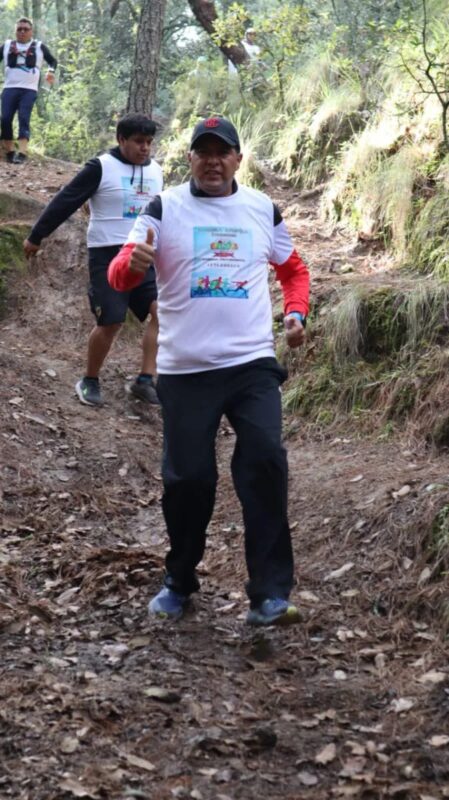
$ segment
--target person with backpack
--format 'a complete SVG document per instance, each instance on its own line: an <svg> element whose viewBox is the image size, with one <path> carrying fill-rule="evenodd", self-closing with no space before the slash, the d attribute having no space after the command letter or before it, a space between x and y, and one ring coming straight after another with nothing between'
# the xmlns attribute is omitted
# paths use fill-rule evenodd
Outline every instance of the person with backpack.
<svg viewBox="0 0 449 800"><path fill-rule="evenodd" d="M127 293L117 292L108 285L107 270L109 263L121 249L140 211L163 187L162 169L158 163L149 156L156 128L156 123L144 114L130 113L118 120L116 131L118 145L102 155L88 161L82 170L56 194L37 220L23 246L27 259L37 253L43 239L47 237L85 203L89 201L90 217L87 233L88 258L90 282L88 291L91 310L97 322L88 339L86 371L84 377L76 383L75 390L81 404L100 407L103 403L99 379L99 373L112 344L126 318L128 307L141 323L150 318L143 337L141 371L130 387L131 393L140 400L157 405L158 399L153 383L157 345L158 326L157 319L157 292L154 269L151 267L138 287Z"/></svg>
<svg viewBox="0 0 449 800"><path fill-rule="evenodd" d="M45 44L33 38L33 24L30 19L23 17L16 22L15 39L8 39L0 48L0 61L4 60L5 70L4 88L1 97L1 137L6 154L6 161L15 164L26 162L28 143L30 136L30 118L37 96L42 65L44 60L50 65L45 80L51 85L54 81L54 73L58 62ZM17 153L13 139L13 119L17 112L19 122L18 143L19 149Z"/></svg>

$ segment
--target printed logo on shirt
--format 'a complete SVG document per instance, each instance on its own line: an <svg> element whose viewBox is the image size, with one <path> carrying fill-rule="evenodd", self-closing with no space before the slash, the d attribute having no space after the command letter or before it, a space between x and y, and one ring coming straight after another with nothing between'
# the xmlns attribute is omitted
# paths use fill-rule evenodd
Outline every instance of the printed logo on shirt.
<svg viewBox="0 0 449 800"><path fill-rule="evenodd" d="M121 182L123 194L123 218L133 219L137 217L150 198L156 193L158 188L156 180L152 178L144 178L142 183L140 177L140 170L136 168L136 173L132 184L130 177L122 177Z"/></svg>
<svg viewBox="0 0 449 800"><path fill-rule="evenodd" d="M249 299L249 272L252 259L252 231L234 228L211 227L194 227L193 232L193 246L194 254L191 278L191 298L222 298Z"/></svg>

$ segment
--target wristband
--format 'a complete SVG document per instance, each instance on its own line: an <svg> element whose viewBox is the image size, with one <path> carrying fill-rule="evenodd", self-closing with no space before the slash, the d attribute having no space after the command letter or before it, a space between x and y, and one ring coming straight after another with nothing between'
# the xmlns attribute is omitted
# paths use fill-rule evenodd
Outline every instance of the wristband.
<svg viewBox="0 0 449 800"><path fill-rule="evenodd" d="M306 319L306 315L303 314L297 311L291 311L285 316L288 317L294 317L300 321L303 325L305 325Z"/></svg>

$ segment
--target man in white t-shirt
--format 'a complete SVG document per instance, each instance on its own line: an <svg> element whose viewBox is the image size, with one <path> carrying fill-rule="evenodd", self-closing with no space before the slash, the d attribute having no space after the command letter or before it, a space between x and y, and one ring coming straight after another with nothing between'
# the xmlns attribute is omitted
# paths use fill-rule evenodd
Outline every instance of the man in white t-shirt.
<svg viewBox="0 0 449 800"><path fill-rule="evenodd" d="M149 603L149 612L162 617L179 618L186 609L190 595L200 588L195 569L203 557L207 527L213 511L217 478L215 442L221 418L225 414L237 436L232 463L233 483L242 506L245 531L245 552L249 577L246 588L250 603L247 622L254 625L286 624L299 621L299 613L288 600L294 581L292 548L287 515L287 458L281 442L281 397L279 388L287 376L275 359L267 262L273 265L283 288L287 345L295 347L302 345L308 305L309 276L307 268L296 252L278 209L264 193L236 183L235 176L242 158L238 133L230 121L217 117L199 122L192 134L189 156L191 181L167 190L151 200L137 220L125 246L109 266L108 278L115 290L127 290L139 284L150 263L155 262L159 293L158 390L164 421L163 485L163 509L170 541L164 586Z"/></svg>
<svg viewBox="0 0 449 800"><path fill-rule="evenodd" d="M80 401L85 405L99 406L103 404L99 375L105 359L126 317L128 309L143 323L150 315L150 321L143 334L141 371L130 387L132 394L141 400L158 405L158 399L153 383L157 345L157 291L154 268L150 267L140 285L127 293L118 292L111 288L107 279L107 266L126 240L140 211L163 187L162 168L150 155L156 124L145 115L130 112L118 121L116 132L118 145L102 155L88 161L84 167L51 201L37 220L24 244L25 256L30 257L40 249L42 239L46 238L88 200L90 213L87 237L89 268L89 301L97 323L89 335L85 376L76 383L75 390Z"/></svg>
<svg viewBox="0 0 449 800"><path fill-rule="evenodd" d="M27 157L28 142L30 137L30 119L32 110L37 98L41 70L44 59L50 67L44 80L51 85L54 81L54 72L58 62L50 52L47 46L40 41L33 39L33 25L30 19L23 17L16 22L15 40L6 40L4 44L0 46L0 61L4 60L5 68L5 81L1 99L1 137L6 154L6 160L10 163L23 163ZM18 113L19 125L18 140L19 150L16 154L13 138L13 118Z"/></svg>

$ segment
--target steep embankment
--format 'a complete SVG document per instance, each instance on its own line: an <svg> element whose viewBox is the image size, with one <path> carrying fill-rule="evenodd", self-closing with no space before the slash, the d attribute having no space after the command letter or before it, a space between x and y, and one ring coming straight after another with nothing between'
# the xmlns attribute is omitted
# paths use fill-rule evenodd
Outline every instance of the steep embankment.
<svg viewBox="0 0 449 800"><path fill-rule="evenodd" d="M0 714L1 796L38 800L75 797L219 800L252 800L265 794L276 800L325 800L342 797L414 799L449 796L447 720L449 680L442 599L446 596L449 464L447 456L430 454L421 442L359 437L355 431L329 435L323 427L303 430L299 418L286 417L291 474L290 498L298 583L295 595L304 610L304 624L294 629L256 633L246 629L241 516L228 473L234 433L223 423L217 451L221 477L206 559L200 570L203 585L192 615L175 625L149 623L146 612L147 597L159 586L165 546L159 473L161 430L159 413L127 398L124 383L138 360L138 334L132 326L119 341L105 369L104 389L108 404L100 411L79 406L72 387L83 368L86 336L92 322L85 297L83 219L64 225L45 246L35 265L8 274L9 298L0 329L3 376L0 391L3 532L0 546L3 702ZM333 271L339 258L368 280L384 257L357 252L345 238L330 238L318 227L313 196L305 200L279 185L274 188L314 273L314 295L320 299L353 277ZM71 169L45 162L21 174L21 192L47 198ZM17 175L2 165L3 186L15 191ZM15 225L19 217L9 210L8 222Z"/></svg>

